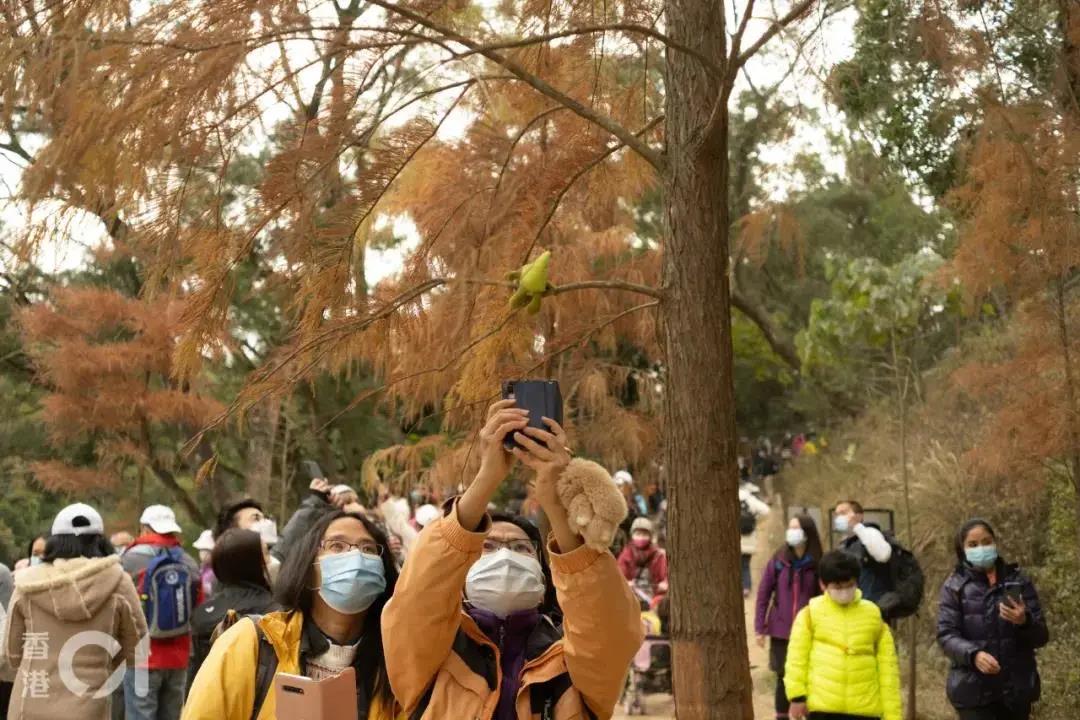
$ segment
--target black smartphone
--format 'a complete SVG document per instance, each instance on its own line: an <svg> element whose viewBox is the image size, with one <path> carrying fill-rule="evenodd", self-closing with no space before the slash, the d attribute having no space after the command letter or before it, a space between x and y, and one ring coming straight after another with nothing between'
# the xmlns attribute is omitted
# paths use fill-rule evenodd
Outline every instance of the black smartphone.
<svg viewBox="0 0 1080 720"><path fill-rule="evenodd" d="M559 382L552 380L521 380L517 381L503 381L502 386L502 399L513 398L517 407L529 411L528 426L549 431L550 429L543 421L544 416L562 424L563 420L563 404ZM519 446L511 434L504 439L504 445L508 451Z"/></svg>
<svg viewBox="0 0 1080 720"><path fill-rule="evenodd" d="M1018 606L1023 603L1023 597L1022 593L1023 587L1022 583L1016 582L1006 582L1004 585L1004 592L1007 599L1011 604Z"/></svg>
<svg viewBox="0 0 1080 720"><path fill-rule="evenodd" d="M308 480L323 479L326 477L323 473L318 463L312 460L301 461L301 467Z"/></svg>

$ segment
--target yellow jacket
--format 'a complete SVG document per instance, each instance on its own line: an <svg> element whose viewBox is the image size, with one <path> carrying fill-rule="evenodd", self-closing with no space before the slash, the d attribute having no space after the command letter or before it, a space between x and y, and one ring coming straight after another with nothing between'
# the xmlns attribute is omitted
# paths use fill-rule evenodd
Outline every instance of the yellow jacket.
<svg viewBox="0 0 1080 720"><path fill-rule="evenodd" d="M902 709L898 663L893 638L876 605L863 599L858 592L855 601L846 606L839 605L826 594L812 600L797 616L793 625L785 668L785 685L789 700L804 698L810 711L877 717L887 720L901 720Z"/></svg>
<svg viewBox="0 0 1080 720"><path fill-rule="evenodd" d="M196 676L180 720L250 720L254 704L259 640L255 625L250 619L242 619L218 638ZM300 651L303 633L303 613L274 612L264 615L258 622L264 634L273 647L278 659L277 673L303 674L300 664ZM373 700L366 720L392 720L395 716L393 709L384 707L377 698ZM271 686L256 720L275 720L276 716L274 690Z"/></svg>

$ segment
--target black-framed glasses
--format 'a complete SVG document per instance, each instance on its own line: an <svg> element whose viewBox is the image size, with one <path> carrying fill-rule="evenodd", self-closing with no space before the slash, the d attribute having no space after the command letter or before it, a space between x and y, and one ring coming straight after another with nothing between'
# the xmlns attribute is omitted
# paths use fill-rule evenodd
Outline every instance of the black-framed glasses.
<svg viewBox="0 0 1080 720"><path fill-rule="evenodd" d="M353 550L357 550L364 554L376 556L382 556L384 550L382 546L372 541L362 541L359 543L350 543L344 540L335 540L325 540L319 543L320 549L330 554L342 554Z"/></svg>
<svg viewBox="0 0 1080 720"><path fill-rule="evenodd" d="M519 539L505 541L501 541L488 538L484 540L482 553L486 555L494 553L502 549L508 549L514 552L533 557L538 556L538 549L532 541Z"/></svg>

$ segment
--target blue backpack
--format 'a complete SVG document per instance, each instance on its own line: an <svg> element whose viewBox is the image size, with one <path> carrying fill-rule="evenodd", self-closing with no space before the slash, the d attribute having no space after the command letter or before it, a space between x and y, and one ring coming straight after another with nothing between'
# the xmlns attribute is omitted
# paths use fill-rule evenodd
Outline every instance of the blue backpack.
<svg viewBox="0 0 1080 720"><path fill-rule="evenodd" d="M160 549L140 576L139 589L150 636L155 639L171 638L189 634L192 611L194 606L192 575L191 570L185 562L183 550L177 547Z"/></svg>

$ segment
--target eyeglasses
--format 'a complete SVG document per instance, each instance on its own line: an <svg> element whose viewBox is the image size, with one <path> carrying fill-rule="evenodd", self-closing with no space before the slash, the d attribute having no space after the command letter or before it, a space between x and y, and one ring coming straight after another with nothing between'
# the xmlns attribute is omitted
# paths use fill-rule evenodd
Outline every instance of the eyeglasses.
<svg viewBox="0 0 1080 720"><path fill-rule="evenodd" d="M483 544L483 555L491 554L505 548L513 552L518 553L532 557L536 557L537 553L537 548L532 541L519 539L506 541L502 541L491 539L486 539Z"/></svg>
<svg viewBox="0 0 1080 720"><path fill-rule="evenodd" d="M357 550L364 554L378 556L383 555L383 547L375 542L369 541L364 541L355 544L342 540L327 540L320 542L319 548L332 555L342 554L353 550Z"/></svg>

